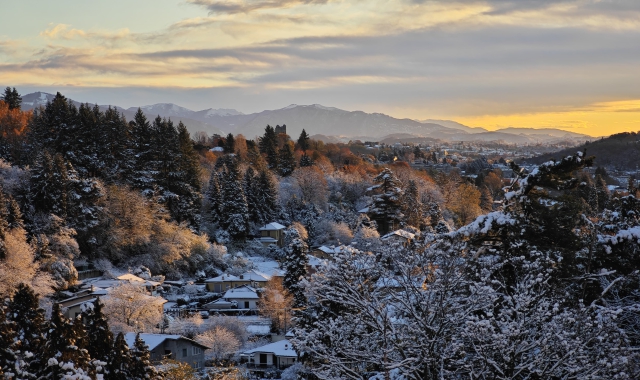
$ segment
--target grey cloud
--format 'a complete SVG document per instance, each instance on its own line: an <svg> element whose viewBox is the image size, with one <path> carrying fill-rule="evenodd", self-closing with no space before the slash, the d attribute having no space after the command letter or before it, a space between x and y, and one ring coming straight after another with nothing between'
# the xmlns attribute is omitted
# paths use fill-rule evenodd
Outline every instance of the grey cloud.
<svg viewBox="0 0 640 380"><path fill-rule="evenodd" d="M233 2L222 0L188 0L190 3L205 7L212 14L226 14L247 13L262 9L271 9L284 8L304 4L323 4L328 2L330 0L247 0L243 0L239 2Z"/></svg>

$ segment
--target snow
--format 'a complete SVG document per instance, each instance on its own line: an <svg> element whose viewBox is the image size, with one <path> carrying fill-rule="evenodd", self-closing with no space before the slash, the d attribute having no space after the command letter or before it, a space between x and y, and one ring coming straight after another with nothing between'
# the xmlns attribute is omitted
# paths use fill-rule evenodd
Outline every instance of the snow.
<svg viewBox="0 0 640 380"><path fill-rule="evenodd" d="M466 226L464 226L457 231L451 234L461 234L465 236L470 236L479 233L485 234L491 229L494 223L499 226L511 225L515 225L516 221L510 214L506 214L500 211L496 211L488 214L480 216L474 221Z"/></svg>
<svg viewBox="0 0 640 380"><path fill-rule="evenodd" d="M247 325L246 330L249 334L260 335L266 335L270 333L270 326L268 325Z"/></svg>
<svg viewBox="0 0 640 380"><path fill-rule="evenodd" d="M177 340L183 337L179 335L159 334L141 333L140 336L141 338L149 348L150 351L154 349L168 339ZM131 332L125 334L125 340L127 344L130 348L134 347L136 335L136 333Z"/></svg>
<svg viewBox="0 0 640 380"><path fill-rule="evenodd" d="M255 289L249 286L244 285L233 289L228 290L222 298L229 300L236 299L258 299L259 297Z"/></svg>
<svg viewBox="0 0 640 380"><path fill-rule="evenodd" d="M234 109L229 109L221 108L219 109L210 109L205 113L205 117L220 116L230 116L243 115L245 114L241 112Z"/></svg>
<svg viewBox="0 0 640 380"><path fill-rule="evenodd" d="M271 353L277 356L292 357L297 357L297 354L290 342L290 341L285 339L274 343L268 344L264 346L258 347L248 351L244 352L243 355L251 355L257 353Z"/></svg>
<svg viewBox="0 0 640 380"><path fill-rule="evenodd" d="M415 234L402 230L396 230L381 237L381 240L387 240L394 236L398 236L407 239L413 239L415 238Z"/></svg>
<svg viewBox="0 0 640 380"><path fill-rule="evenodd" d="M224 148L222 147L213 147L215 148L211 148L210 151L215 152L223 152L224 150Z"/></svg>
<svg viewBox="0 0 640 380"><path fill-rule="evenodd" d="M627 241L637 240L637 243L640 244L640 226L636 226L629 229L617 231L619 232L613 236L599 236L599 243L604 244L609 244L613 245Z"/></svg>
<svg viewBox="0 0 640 380"><path fill-rule="evenodd" d="M233 281L237 281L239 278L235 276L228 274L224 274L213 278L208 279L204 282L210 283L208 282L220 282Z"/></svg>
<svg viewBox="0 0 640 380"><path fill-rule="evenodd" d="M285 229L286 227L276 222L271 222L273 223L270 223L261 228L260 227L260 231L264 231L281 230Z"/></svg>

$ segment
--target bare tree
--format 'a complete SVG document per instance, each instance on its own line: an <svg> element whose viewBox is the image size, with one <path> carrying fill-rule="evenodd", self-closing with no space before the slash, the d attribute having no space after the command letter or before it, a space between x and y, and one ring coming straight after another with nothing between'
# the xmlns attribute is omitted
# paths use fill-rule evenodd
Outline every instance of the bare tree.
<svg viewBox="0 0 640 380"><path fill-rule="evenodd" d="M109 292L107 296L102 299L104 303L104 313L108 316L111 329L116 332L136 331L137 332L153 332L162 319L163 311L162 305L165 301L160 297L156 297L148 295L143 287L135 284L125 283L112 288Z"/></svg>

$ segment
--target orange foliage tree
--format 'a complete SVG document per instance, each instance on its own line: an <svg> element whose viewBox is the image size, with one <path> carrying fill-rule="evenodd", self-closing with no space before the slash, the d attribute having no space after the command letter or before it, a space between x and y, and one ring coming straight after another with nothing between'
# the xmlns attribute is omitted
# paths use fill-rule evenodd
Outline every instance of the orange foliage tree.
<svg viewBox="0 0 640 380"><path fill-rule="evenodd" d="M0 99L0 147L3 151L3 154L15 155L21 141L25 138L28 127L28 124L32 114L27 111L22 111L19 109L9 109L9 105Z"/></svg>

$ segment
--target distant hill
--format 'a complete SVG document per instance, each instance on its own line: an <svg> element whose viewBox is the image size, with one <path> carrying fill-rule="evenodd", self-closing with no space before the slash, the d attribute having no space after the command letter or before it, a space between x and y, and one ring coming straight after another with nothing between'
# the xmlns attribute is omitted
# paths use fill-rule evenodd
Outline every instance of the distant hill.
<svg viewBox="0 0 640 380"><path fill-rule="evenodd" d="M474 141L500 141L513 144L551 143L568 140L579 143L592 138L589 136L552 129L509 128L497 131L489 131L485 129L469 127L451 120L437 120L431 119L420 121L396 118L380 113L368 113L360 111L348 111L318 104L306 105L293 104L283 108L247 114L231 109L208 109L196 111L171 103L160 103L139 107L150 120L158 116L170 118L175 122L181 121L186 125L190 132L203 131L209 134L241 133L250 139L263 134L266 125L279 125L286 124L288 134L295 138L304 129L311 134L319 134L324 141L348 141L355 138L364 141L405 141L409 142L438 140L467 142ZM23 96L23 108L27 110L43 106L55 96L41 91ZM123 108L115 106L128 120L132 120L138 107ZM100 108L104 110L108 107L101 104ZM76 105L81 104L73 99Z"/></svg>
<svg viewBox="0 0 640 380"><path fill-rule="evenodd" d="M567 149L551 154L546 154L527 160L530 163L539 164L553 159L557 159L574 154L577 151L586 149L587 156L595 156L594 165L613 168L621 170L635 170L640 164L640 132L625 132L583 144L574 148Z"/></svg>

